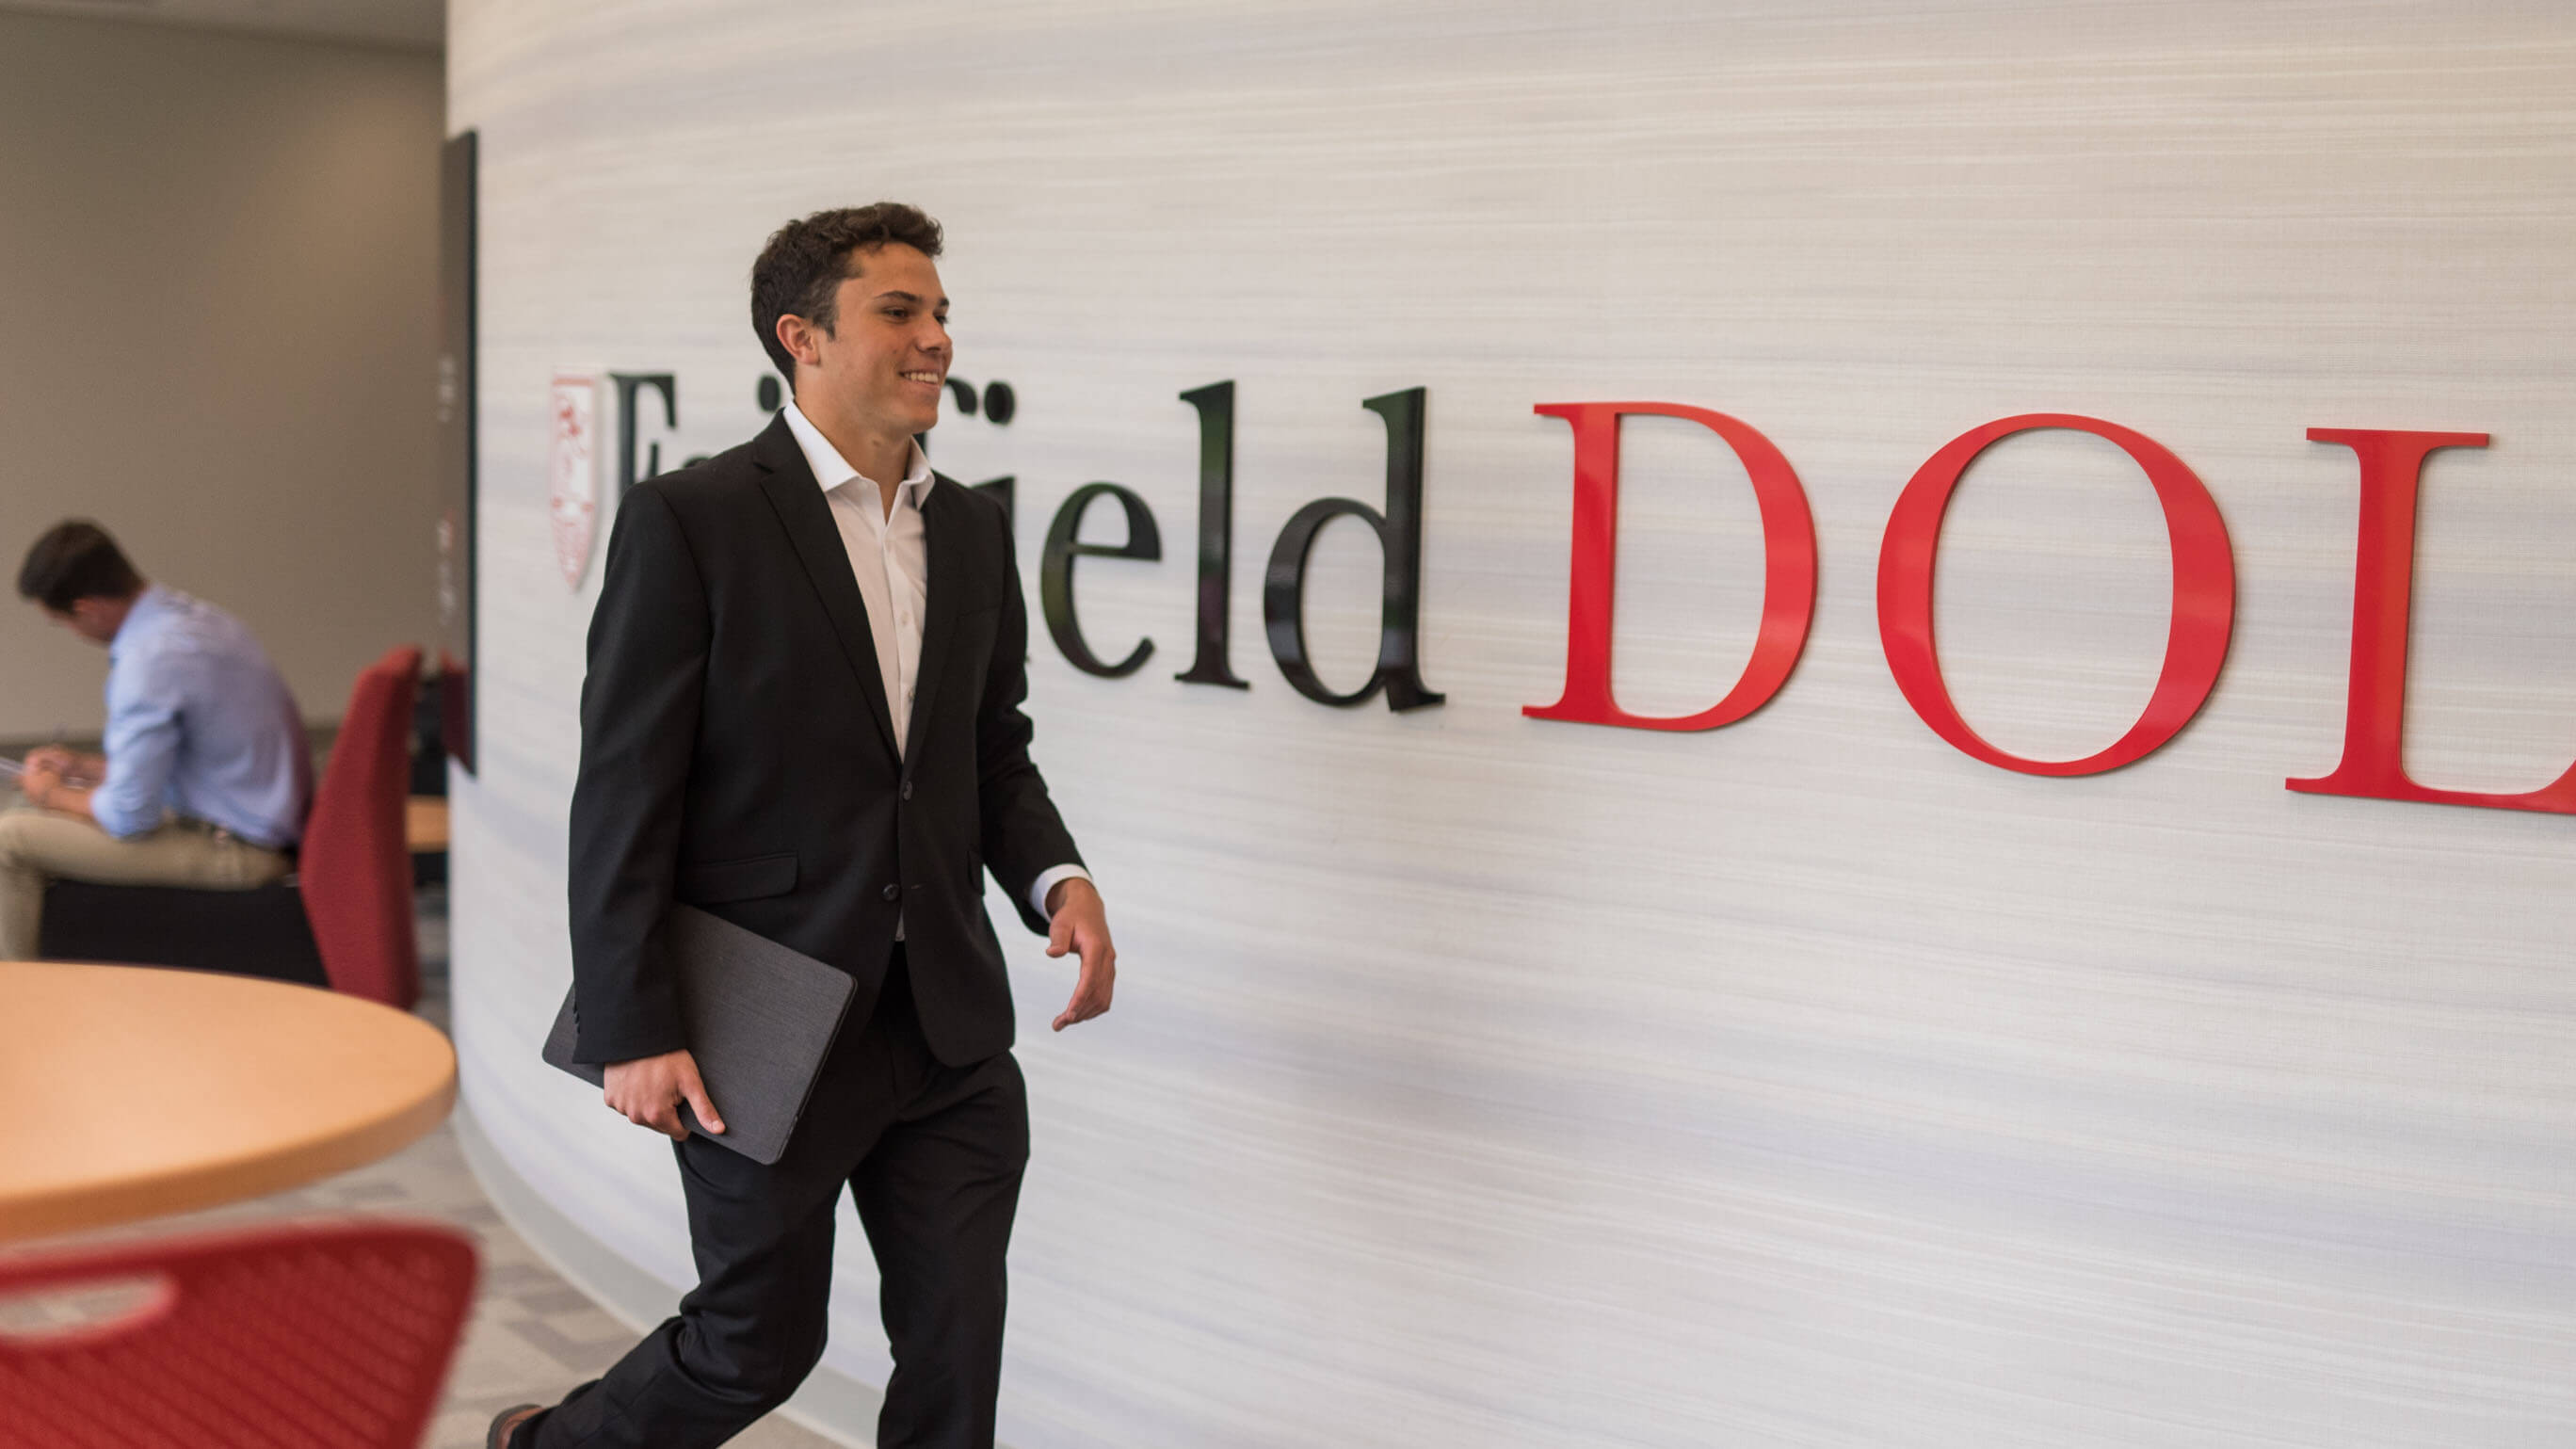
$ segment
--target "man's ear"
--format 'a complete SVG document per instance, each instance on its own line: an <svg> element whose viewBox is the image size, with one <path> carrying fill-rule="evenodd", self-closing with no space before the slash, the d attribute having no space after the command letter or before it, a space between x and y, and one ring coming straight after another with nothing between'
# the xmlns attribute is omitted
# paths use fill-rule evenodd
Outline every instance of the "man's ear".
<svg viewBox="0 0 2576 1449"><path fill-rule="evenodd" d="M773 328L777 340L801 366L819 367L821 362L819 344L815 341L816 334L822 331L806 318L790 313L781 313Z"/></svg>

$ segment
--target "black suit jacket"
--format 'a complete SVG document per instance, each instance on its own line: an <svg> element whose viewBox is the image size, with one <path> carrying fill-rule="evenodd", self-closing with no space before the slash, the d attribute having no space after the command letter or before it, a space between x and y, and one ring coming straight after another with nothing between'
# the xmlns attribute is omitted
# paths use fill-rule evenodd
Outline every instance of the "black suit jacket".
<svg viewBox="0 0 2576 1449"><path fill-rule="evenodd" d="M672 970L657 929L673 900L690 903L850 973L858 980L848 1023L865 1021L902 921L921 1030L941 1061L961 1066L1009 1048L1014 1015L1000 947L983 908L983 871L994 873L1034 932L1046 927L1025 896L1041 871L1080 859L1027 752L1033 728L1024 714L1026 615L1006 515L998 502L942 477L923 497L928 600L906 754L899 757L869 623L844 545L816 479L782 417L749 444L635 486L619 504L589 641L579 770L570 819L569 899L579 1030L576 1059L605 1064L684 1047Z"/></svg>

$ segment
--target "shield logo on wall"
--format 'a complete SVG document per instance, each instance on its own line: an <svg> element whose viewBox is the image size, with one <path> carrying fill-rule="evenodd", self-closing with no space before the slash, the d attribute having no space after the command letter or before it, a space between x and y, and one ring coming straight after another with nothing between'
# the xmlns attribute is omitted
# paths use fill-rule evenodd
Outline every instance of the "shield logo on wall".
<svg viewBox="0 0 2576 1449"><path fill-rule="evenodd" d="M557 561L569 587L578 590L585 576L592 549L597 507L597 377L590 374L559 373L553 378L550 410L551 428L549 511Z"/></svg>

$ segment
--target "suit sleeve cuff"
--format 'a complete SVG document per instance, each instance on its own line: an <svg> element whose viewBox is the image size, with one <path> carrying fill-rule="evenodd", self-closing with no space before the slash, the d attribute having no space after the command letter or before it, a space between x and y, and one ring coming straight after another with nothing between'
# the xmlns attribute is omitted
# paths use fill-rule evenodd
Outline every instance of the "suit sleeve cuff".
<svg viewBox="0 0 2576 1449"><path fill-rule="evenodd" d="M1052 919L1045 902L1056 884L1068 879L1079 878L1087 881L1092 879L1086 869L1078 864L1064 864L1047 869L1038 875L1030 889L1029 899L1035 912L1042 918Z"/></svg>

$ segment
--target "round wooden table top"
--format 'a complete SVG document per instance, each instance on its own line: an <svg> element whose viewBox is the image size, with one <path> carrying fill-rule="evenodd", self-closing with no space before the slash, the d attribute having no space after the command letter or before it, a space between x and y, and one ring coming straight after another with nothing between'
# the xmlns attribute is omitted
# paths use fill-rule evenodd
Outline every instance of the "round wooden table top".
<svg viewBox="0 0 2576 1449"><path fill-rule="evenodd" d="M455 1053L430 1023L381 1005L305 986L216 973L87 964L0 962L0 1242L202 1208L296 1186L389 1155L434 1128L447 1114L455 1093Z"/></svg>

